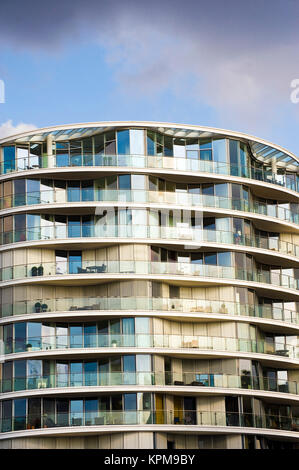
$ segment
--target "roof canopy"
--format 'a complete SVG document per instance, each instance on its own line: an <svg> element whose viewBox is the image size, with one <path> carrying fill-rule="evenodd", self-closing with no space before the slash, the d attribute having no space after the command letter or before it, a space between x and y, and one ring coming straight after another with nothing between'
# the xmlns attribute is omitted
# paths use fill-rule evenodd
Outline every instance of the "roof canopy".
<svg viewBox="0 0 299 470"><path fill-rule="evenodd" d="M188 138L227 137L241 140L249 144L252 152L256 159L265 164L270 164L273 159L277 162L277 166L286 168L292 171L299 171L299 158L284 148L258 138L242 133L227 130L191 125L176 124L153 122L129 121L121 121L119 122L104 122L64 125L38 129L13 136L10 136L0 140L0 144L21 144L39 142L44 142L48 135L52 135L55 142L63 141L81 139L105 132L109 130L122 128L149 128L170 136L181 138Z"/></svg>

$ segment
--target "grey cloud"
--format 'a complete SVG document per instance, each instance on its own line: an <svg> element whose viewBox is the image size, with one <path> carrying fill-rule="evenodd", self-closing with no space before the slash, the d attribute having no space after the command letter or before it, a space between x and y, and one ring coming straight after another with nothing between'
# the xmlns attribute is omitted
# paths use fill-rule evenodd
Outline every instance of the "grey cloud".
<svg viewBox="0 0 299 470"><path fill-rule="evenodd" d="M296 0L257 0L246 2L238 0L212 0L208 2L201 0L153 0L149 1L131 0L53 0L49 2L42 2L38 0L1 0L1 10L0 37L3 42L12 42L27 46L46 47L66 41L71 37L94 37L101 29L107 34L114 34L114 29L122 18L133 18L136 25L147 23L153 26L158 25L161 32L169 30L176 31L184 31L187 35L196 39L198 31L202 31L209 41L215 36L231 46L256 44L261 40L265 43L271 44L273 40L281 43L293 37L298 37L297 29L299 14L299 6Z"/></svg>
<svg viewBox="0 0 299 470"><path fill-rule="evenodd" d="M236 0L184 0L154 0L150 1L130 0L69 0L45 2L34 0L21 1L11 0L1 0L0 44L11 44L31 50L41 49L47 52L71 43L76 44L85 41L106 48L107 58L118 80L120 89L126 92L155 94L170 88L174 94L187 94L214 107L225 116L235 116L236 121L254 129L256 125L274 119L281 104L289 104L290 86L291 79L299 77L298 56L299 34L298 28L299 4L296 0L254 0L247 2ZM186 88L189 76L193 76L193 88Z"/></svg>

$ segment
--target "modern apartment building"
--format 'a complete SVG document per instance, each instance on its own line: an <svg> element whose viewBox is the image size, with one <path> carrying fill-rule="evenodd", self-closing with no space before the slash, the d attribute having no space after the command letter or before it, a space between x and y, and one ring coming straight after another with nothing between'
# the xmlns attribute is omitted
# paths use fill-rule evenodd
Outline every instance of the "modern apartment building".
<svg viewBox="0 0 299 470"><path fill-rule="evenodd" d="M87 124L56 126L28 132L0 140L1 306L0 331L3 348L1 359L1 421L0 448L141 448L152 449L299 448L299 426L298 284L299 276L299 158L281 147L241 133L198 126L148 122L98 122Z"/></svg>

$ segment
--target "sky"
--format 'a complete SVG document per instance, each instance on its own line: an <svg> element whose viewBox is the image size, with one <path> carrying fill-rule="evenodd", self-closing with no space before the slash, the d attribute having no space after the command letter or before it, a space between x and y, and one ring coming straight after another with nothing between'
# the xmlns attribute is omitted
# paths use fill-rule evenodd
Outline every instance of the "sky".
<svg viewBox="0 0 299 470"><path fill-rule="evenodd" d="M40 127L83 122L108 121L157 121L208 126L244 132L276 143L299 155L299 104L291 100L291 93L297 90L290 85L296 78L299 98L299 0L208 0L151 0L53 0L49 2L37 0L1 0L0 13L0 78L5 88L5 102L0 98L0 137Z"/></svg>

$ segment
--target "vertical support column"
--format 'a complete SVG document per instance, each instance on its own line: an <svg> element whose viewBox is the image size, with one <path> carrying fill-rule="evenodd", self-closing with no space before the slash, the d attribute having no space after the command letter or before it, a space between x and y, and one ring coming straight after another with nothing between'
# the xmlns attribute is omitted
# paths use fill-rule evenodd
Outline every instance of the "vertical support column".
<svg viewBox="0 0 299 470"><path fill-rule="evenodd" d="M53 137L50 133L47 137L47 146L48 164L48 168L54 168L55 165L54 164L53 146Z"/></svg>
<svg viewBox="0 0 299 470"><path fill-rule="evenodd" d="M277 173L277 163L275 158L274 157L271 159L272 173L272 181L274 182L277 178L276 179Z"/></svg>

